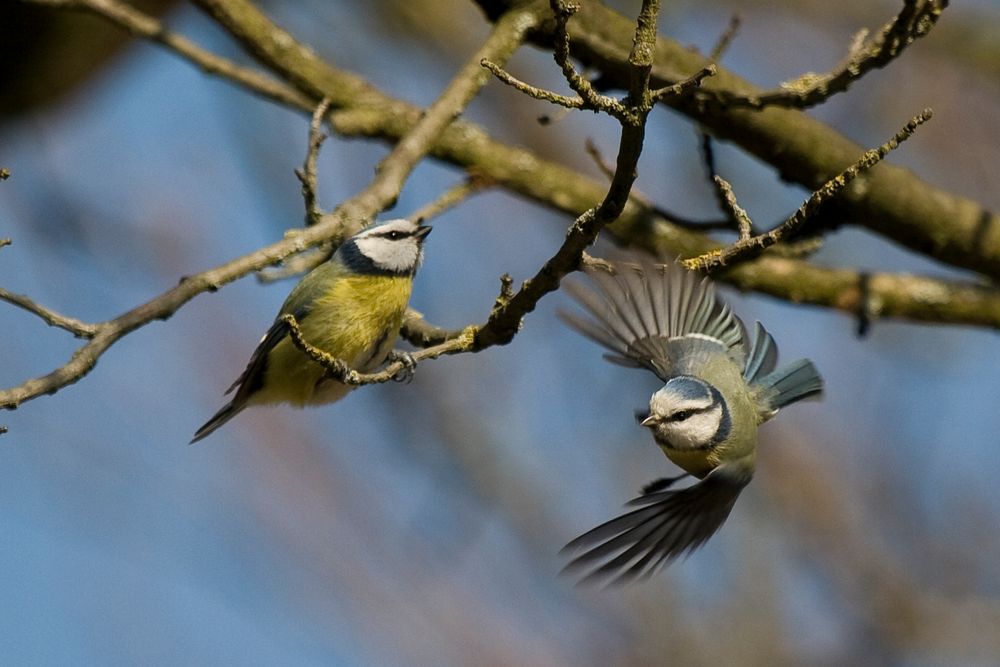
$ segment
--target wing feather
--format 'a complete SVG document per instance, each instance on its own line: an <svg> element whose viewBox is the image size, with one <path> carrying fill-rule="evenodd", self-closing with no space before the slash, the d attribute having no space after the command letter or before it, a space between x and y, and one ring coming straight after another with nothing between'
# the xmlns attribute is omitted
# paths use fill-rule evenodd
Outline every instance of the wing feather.
<svg viewBox="0 0 1000 667"><path fill-rule="evenodd" d="M702 546L719 528L728 516L740 493L752 477L753 470L744 460L721 464L698 483L680 490L659 491L639 497L628 504L641 507L598 526L573 540L564 548L563 552L587 549L567 564L563 572L588 571L582 582L607 581L618 583L650 575L663 565Z"/></svg>
<svg viewBox="0 0 1000 667"><path fill-rule="evenodd" d="M589 316L560 312L563 321L610 352L609 360L622 365L647 368L664 380L676 373L677 340L693 335L714 340L743 365L745 332L742 323L725 304L716 298L714 287L708 279L701 279L678 264L658 265L644 259L634 261L619 261L585 267L584 271L596 289L588 289L570 281L565 288Z"/></svg>

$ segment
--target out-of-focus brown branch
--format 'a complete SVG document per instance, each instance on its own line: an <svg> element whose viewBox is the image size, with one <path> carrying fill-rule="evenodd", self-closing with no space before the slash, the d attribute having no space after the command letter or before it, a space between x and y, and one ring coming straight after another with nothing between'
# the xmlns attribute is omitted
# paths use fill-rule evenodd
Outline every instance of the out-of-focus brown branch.
<svg viewBox="0 0 1000 667"><path fill-rule="evenodd" d="M522 42L526 30L533 25L535 14L521 8L498 21L485 44L454 78L438 99L381 163L375 177L367 187L311 227L286 235L285 239L216 268L184 279L174 288L112 320L95 325L89 341L75 352L70 361L47 375L29 380L16 387L0 391L0 408L13 409L25 401L60 389L79 380L92 369L101 355L121 337L155 320L168 318L189 300L206 291L215 291L221 286L312 246L336 240L359 229L363 223L394 202L406 178L444 130L472 99L488 78L478 65L482 57L505 61Z"/></svg>
<svg viewBox="0 0 1000 667"><path fill-rule="evenodd" d="M845 59L833 71L823 74L807 73L773 91L745 93L724 89L699 91L696 95L704 104L722 107L744 107L760 109L770 106L780 106L804 109L820 104L836 94L846 91L852 83L874 69L882 68L901 55L910 44L929 33L948 4L948 0L904 0L903 9L872 38L866 41L867 31L862 32L851 46Z"/></svg>
<svg viewBox="0 0 1000 667"><path fill-rule="evenodd" d="M19 0L26 3L65 9L84 10L106 19L133 35L153 41L191 62L203 71L232 81L261 96L286 105L307 109L315 105L310 98L292 87L265 74L239 65L202 48L187 38L166 29L160 21L119 0Z"/></svg>
<svg viewBox="0 0 1000 667"><path fill-rule="evenodd" d="M450 188L435 199L409 215L409 219L418 223L439 216L476 194L495 185L490 179L472 175L463 182Z"/></svg>

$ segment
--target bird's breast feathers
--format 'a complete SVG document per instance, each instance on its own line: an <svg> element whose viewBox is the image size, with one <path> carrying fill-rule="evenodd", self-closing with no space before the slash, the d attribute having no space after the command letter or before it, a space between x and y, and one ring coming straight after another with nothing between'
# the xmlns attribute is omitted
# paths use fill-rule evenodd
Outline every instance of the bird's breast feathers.
<svg viewBox="0 0 1000 667"><path fill-rule="evenodd" d="M362 372L372 371L383 362L396 340L410 295L412 278L404 276L366 276L344 276L333 283L326 293L316 299L309 311L299 322L303 337L309 344L343 361L353 368ZM325 378L325 370L299 350L287 335L268 354L265 379L260 390L250 399L251 403L288 402L298 406L331 402L340 398L350 390L346 385Z"/></svg>
<svg viewBox="0 0 1000 667"><path fill-rule="evenodd" d="M391 346L395 339L410 296L413 279L401 276L368 276L346 276L337 281L329 292L319 299L302 325L303 335L315 346L341 358L348 364L361 370L381 363L388 349L377 359L370 358L377 347ZM387 334L392 340L385 341Z"/></svg>

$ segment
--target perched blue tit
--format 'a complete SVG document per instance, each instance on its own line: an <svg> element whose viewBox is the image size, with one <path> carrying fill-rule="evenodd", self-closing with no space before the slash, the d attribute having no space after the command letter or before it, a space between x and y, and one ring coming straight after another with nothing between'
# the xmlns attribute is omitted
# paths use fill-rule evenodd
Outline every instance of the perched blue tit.
<svg viewBox="0 0 1000 667"><path fill-rule="evenodd" d="M643 261L589 265L584 271L598 288L596 292L571 284L566 287L593 319L571 314L560 314L568 324L610 351L606 359L625 366L649 369L665 384L650 397L648 412L636 413L641 425L650 429L657 446L686 474L651 482L630 505L638 508L597 527L570 542L563 551L587 550L568 564L565 571L589 570L583 581L607 580L622 581L651 575L666 563L703 545L724 523L743 488L750 482L755 469L758 427L784 406L822 391L822 380L812 363L804 358L776 369L777 349L773 338L758 321L751 345L742 322L715 295L713 284L678 265L662 266ZM700 481L677 491L671 486L689 475Z"/></svg>
<svg viewBox="0 0 1000 667"><path fill-rule="evenodd" d="M292 313L299 324L304 339L311 345L343 361L351 367L362 372L372 371L384 362L396 341L410 296L414 277L423 257L422 244L432 227L419 225L399 218L368 228L343 242L330 259L304 276L285 300L275 321L253 353L246 368L226 393L235 392L235 396L195 433L192 443L205 438L248 406L286 402L299 407L333 402L348 394L350 387L327 376L325 369L298 349L288 334L288 325L280 320L281 315Z"/></svg>

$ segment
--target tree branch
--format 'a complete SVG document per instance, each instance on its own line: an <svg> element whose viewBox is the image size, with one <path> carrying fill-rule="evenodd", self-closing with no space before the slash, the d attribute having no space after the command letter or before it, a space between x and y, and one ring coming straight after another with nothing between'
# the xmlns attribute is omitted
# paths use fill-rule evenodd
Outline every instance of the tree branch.
<svg viewBox="0 0 1000 667"><path fill-rule="evenodd" d="M16 387L0 391L0 408L13 409L25 401L60 389L79 380L92 369L101 355L120 338L154 320L168 318L189 300L206 291L215 291L221 286L303 250L325 242L336 241L360 228L362 221L369 220L395 200L408 174L435 142L440 134L464 108L487 79L479 64L482 58L505 61L522 42L527 29L533 25L536 16L529 10L514 10L498 22L484 45L456 76L438 99L380 164L378 172L368 187L313 226L287 235L285 239L216 268L182 280L176 287L110 321L95 325L96 330L88 342L76 351L69 362L47 375L29 380Z"/></svg>
<svg viewBox="0 0 1000 667"><path fill-rule="evenodd" d="M295 174L301 183L305 209L305 222L307 227L317 224L322 216L322 212L318 205L317 198L317 186L316 165L320 148L327 137L322 131L322 123L330 107L330 102L328 98L324 98L317 106L311 117L307 154L302 170L296 169Z"/></svg>
<svg viewBox="0 0 1000 667"><path fill-rule="evenodd" d="M558 288L562 277L577 269L584 250L594 242L602 229L619 218L627 205L644 139L646 119L655 102L649 86L649 74L656 37L656 18L659 8L659 0L644 0L636 24L629 60L631 72L628 96L620 103L621 108L612 111L606 102L602 102L602 109L617 118L622 126L616 168L607 192L598 206L584 211L574 222L561 246L532 279L525 281L518 292L509 298L498 302L486 324L476 332L475 350L509 342L519 329L523 316L532 311L544 295ZM560 63L568 81L576 73L571 66ZM562 3L553 0L553 5L562 7Z"/></svg>
<svg viewBox="0 0 1000 667"><path fill-rule="evenodd" d="M206 50L184 37L165 29L160 21L119 0L19 0L27 4L49 6L55 8L84 10L108 20L131 34L157 43L192 63L203 71L229 80L260 96L289 106L311 109L314 104L309 97L288 85L260 72L239 65Z"/></svg>
<svg viewBox="0 0 1000 667"><path fill-rule="evenodd" d="M718 277L746 290L755 290L788 300L841 309L854 314L868 302L873 316L1000 327L1000 297L997 290L972 283L893 274L870 274L867 300L860 295L861 273L845 269L823 269L772 254L721 273ZM179 286L111 321L96 326L101 329L59 370L0 393L0 407L12 408L26 400L73 383L88 372L100 355L120 337L154 319L166 319L191 298L311 247L338 239L360 219L376 200L350 201L314 227L296 233L278 243L182 281ZM877 174L879 181L850 203L852 210L880 226L904 220L920 239L930 225L940 225L931 255L939 256L973 245L969 260L955 263L980 265L990 275L1000 233L995 217L973 203L937 190L904 171L884 164ZM329 67L306 48L286 48L295 41L242 1L244 22L237 32L267 34L272 49L259 49L277 70L302 68L300 79L316 78L305 86L318 100L328 93L335 109L328 118L339 133L397 141L417 124L422 111L383 95L357 78ZM499 144L473 124L456 120L433 143L432 154L484 176L535 201L577 216L606 194L606 187L567 168L541 160L529 151ZM742 144L802 181L823 170L855 147L824 126L795 111L770 109L760 112L735 111L698 118L720 135L739 130ZM272 99L310 112L315 106L313 99L246 69L226 67L227 61L213 64L212 56L165 32L159 23L131 9L127 20L117 13L100 13L139 34L158 41L198 65ZM650 207L631 199L625 205L620 219L607 228L618 240L669 257L705 253L716 244L706 236L665 224ZM570 24L573 52L605 64L608 76L623 76L627 54L605 38L597 44L590 34L615 33L623 18L589 2ZM665 86L674 65L693 71L706 64L669 41L660 39L650 80ZM48 3L64 6L125 8L110 0ZM544 40L546 24L538 24L530 35ZM719 71L723 85L735 78ZM683 109L685 97L670 102Z"/></svg>
<svg viewBox="0 0 1000 667"><path fill-rule="evenodd" d="M732 107L744 107L760 109L770 106L779 106L803 109L818 105L836 94L846 91L852 83L874 69L883 68L900 55L908 46L931 30L948 4L948 0L904 0L901 11L881 29L874 38L866 41L867 31L862 31L851 46L847 56L833 71L825 74L806 73L795 80L783 84L775 91L745 93L728 90L706 90L697 94L702 103L723 108Z"/></svg>
<svg viewBox="0 0 1000 667"><path fill-rule="evenodd" d="M774 229L756 236L751 236L752 225L745 211L738 206L729 184L716 176L729 211L739 225L740 238L737 242L725 248L714 250L683 261L688 268L709 272L759 255L767 249L798 231L809 219L813 217L824 203L839 193L858 177L882 161L884 157L912 135L917 127L931 118L931 109L925 109L922 113L912 119L888 141L877 148L865 152L855 163L811 194L795 213Z"/></svg>
<svg viewBox="0 0 1000 667"><path fill-rule="evenodd" d="M813 224L825 225L829 220L866 227L900 244L954 266L971 269L1000 280L1000 216L983 209L978 203L934 187L902 168L886 164L871 175L864 192L853 188L827 206ZM669 98L665 103L703 125L713 136L731 141L777 169L782 179L814 190L851 164L864 149L826 125L797 110L773 107L757 110L742 108L707 108L692 95ZM608 85L623 87L628 85L627 49L622 46L633 29L626 18L598 2L584 3L569 28L574 58L598 72ZM650 80L654 86L670 85L709 64L706 59L675 41L659 38ZM718 74L707 82L700 90L729 90L751 95L761 90L720 66ZM546 48L555 40L555 28L549 21L530 34L531 42ZM516 0L475 0L491 17Z"/></svg>
<svg viewBox="0 0 1000 667"><path fill-rule="evenodd" d="M909 246L932 246L930 254L940 257L940 248L951 247L945 254L973 247L971 260L956 263L983 265L985 274L1000 268L1000 250L994 258L989 250L1000 246L1000 220L973 202L935 189L904 170L883 164L877 191L870 187L856 199L850 210L832 206L830 215L841 215L846 223L886 226L919 228L915 240L899 242ZM484 177L531 200L575 216L584 211L606 191L602 183L522 149L491 140L480 127L458 120L446 129L431 150L432 155ZM746 149L778 167L786 179L813 187L818 174L835 174L863 150L828 127L795 110L769 109L762 112L740 111L701 117L692 109L680 109L709 125L717 136L732 138ZM317 92L316 99L329 95L335 109L328 120L342 136L367 137L396 142L418 121L422 110L380 93L353 76L328 66L306 47L256 51L264 64L279 71L302 71L310 81L302 85ZM655 207L632 198L619 221L607 228L620 243L634 245L668 257L697 255L718 245L697 231L667 224ZM930 293L963 295L954 310L942 303L931 309L909 293L883 294L894 306L882 312L882 316L1000 328L990 294L969 283L924 279ZM837 308L839 300L826 290L801 290L800 273L810 283L823 280L816 274L828 271L829 284L843 284L839 270L820 269L801 262L781 265L784 283L772 281L757 269L781 258L760 258L736 271L720 273L716 278L738 284L741 289L761 291L781 299ZM623 17L604 7L587 2L572 24L573 51L594 67L599 64L607 77L622 79L627 52L609 40L628 26ZM692 72L706 63L674 42L659 38L651 78L664 84L684 78L676 73L682 68ZM285 45L295 42L258 12L253 12L235 32L244 35L279 31L277 41ZM751 89L750 84L721 69L717 77L723 87ZM493 19L514 0L478 1ZM308 112L316 105L306 95L299 100L273 98ZM550 39L549 26L541 24L528 34L538 44ZM927 241L928 229L937 226L937 240ZM242 78L230 79L260 94ZM983 306L978 310L969 306L978 300ZM201 67L199 59L184 55Z"/></svg>
<svg viewBox="0 0 1000 667"><path fill-rule="evenodd" d="M61 328L71 333L78 338L91 338L97 333L98 329L96 325L86 323L71 317L64 316L35 302L26 296L12 293L0 287L0 300L8 302L36 315L49 325ZM0 246L6 245L0 239Z"/></svg>

